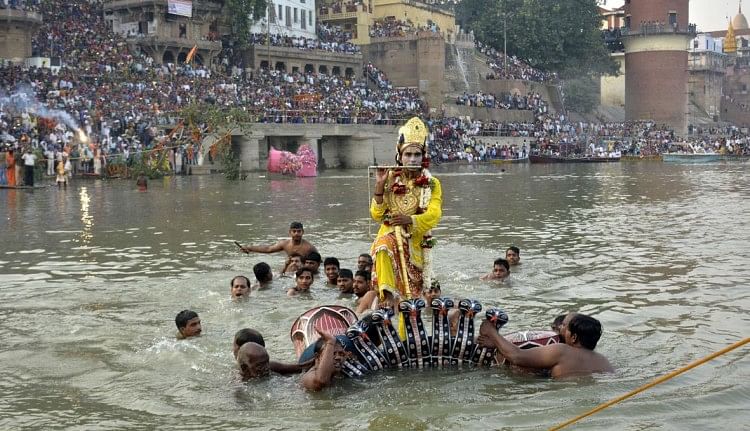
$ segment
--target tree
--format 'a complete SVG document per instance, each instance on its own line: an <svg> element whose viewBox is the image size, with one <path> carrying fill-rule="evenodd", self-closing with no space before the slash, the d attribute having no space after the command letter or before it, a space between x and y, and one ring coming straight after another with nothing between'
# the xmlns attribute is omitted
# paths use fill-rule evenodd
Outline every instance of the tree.
<svg viewBox="0 0 750 431"><path fill-rule="evenodd" d="M507 23L507 47L509 55L514 55L532 66L545 71L556 72L563 78L573 77L589 74L616 74L617 68L615 63L610 57L602 38L600 29L601 21L596 0L464 0L457 6L456 15L463 28L474 31L475 37L480 41L502 52L504 45L504 23Z"/></svg>
<svg viewBox="0 0 750 431"><path fill-rule="evenodd" d="M258 19L266 16L266 11L268 4L267 0L226 0L225 4L227 9L232 31L231 38L239 48L243 48L248 44L252 23Z"/></svg>

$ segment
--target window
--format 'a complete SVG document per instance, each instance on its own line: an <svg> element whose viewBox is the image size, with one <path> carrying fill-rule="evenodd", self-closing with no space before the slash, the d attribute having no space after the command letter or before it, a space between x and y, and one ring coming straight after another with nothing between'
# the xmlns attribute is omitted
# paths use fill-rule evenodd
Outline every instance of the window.
<svg viewBox="0 0 750 431"><path fill-rule="evenodd" d="M270 23L274 23L276 22L275 9L271 6L268 11L268 18Z"/></svg>
<svg viewBox="0 0 750 431"><path fill-rule="evenodd" d="M298 17L298 9L296 8L294 8L294 14L293 19L294 17L294 23L298 23L299 22Z"/></svg>
<svg viewBox="0 0 750 431"><path fill-rule="evenodd" d="M311 10L308 14L308 25L312 28L313 26L312 17L313 15Z"/></svg>
<svg viewBox="0 0 750 431"><path fill-rule="evenodd" d="M693 48L696 49L700 48L699 47L699 42L698 40L694 40Z"/></svg>
<svg viewBox="0 0 750 431"><path fill-rule="evenodd" d="M286 23L286 27L290 27L292 26L291 19L291 8L290 6L286 6L285 13Z"/></svg>
<svg viewBox="0 0 750 431"><path fill-rule="evenodd" d="M624 27L628 29L630 28L631 20L631 16L626 16L624 22Z"/></svg>
<svg viewBox="0 0 750 431"><path fill-rule="evenodd" d="M307 21L306 20L306 10L302 9L300 10L301 18L301 29L306 29L306 25Z"/></svg>
<svg viewBox="0 0 750 431"><path fill-rule="evenodd" d="M278 19L281 20L283 19L282 12L282 5L278 5Z"/></svg>

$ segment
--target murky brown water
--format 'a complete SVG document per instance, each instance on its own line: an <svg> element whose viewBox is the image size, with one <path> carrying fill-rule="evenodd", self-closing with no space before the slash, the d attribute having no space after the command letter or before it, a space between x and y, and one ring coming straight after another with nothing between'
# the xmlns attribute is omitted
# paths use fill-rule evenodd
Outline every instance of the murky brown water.
<svg viewBox="0 0 750 431"><path fill-rule="evenodd" d="M570 309L592 313L603 322L605 333L598 348L618 368L617 374L570 381L555 381L512 374L504 370L389 372L311 395L300 391L297 377L274 377L248 385L238 382L229 348L234 331L247 325L262 331L274 359L293 360L289 329L297 315L318 303L352 303L317 284L312 301L284 296L289 280L277 280L273 289L255 293L248 303L231 303L228 297L229 277L240 273L252 276L251 266L263 259L279 269L282 255L240 255L231 241L261 244L283 238L292 219L305 222L306 236L327 256L338 256L344 267L354 268L357 254L368 250L367 181L363 171L329 171L316 179L295 180L259 178L229 184L219 177L192 177L151 181L148 193L137 193L132 183L79 181L63 191L52 188L28 192L0 190L0 391L0 429L458 429L541 429L554 425L742 338L750 328L750 183L747 163L684 166L657 163L619 164L595 166L507 166L505 173L492 166L435 168L443 184L445 203L435 256L438 276L446 293L505 308L511 319L506 331L547 327L554 316ZM747 346L583 421L574 429L740 429L750 423L750 363ZM477 280L510 243L522 248L522 263L508 285L497 287ZM198 311L204 323L204 337L175 342L174 315L185 307Z"/></svg>

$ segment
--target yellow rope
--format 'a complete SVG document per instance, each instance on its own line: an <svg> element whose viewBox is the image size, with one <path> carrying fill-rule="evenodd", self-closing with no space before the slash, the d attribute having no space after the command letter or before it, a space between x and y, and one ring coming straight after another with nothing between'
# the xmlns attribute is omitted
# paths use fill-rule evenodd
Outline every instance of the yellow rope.
<svg viewBox="0 0 750 431"><path fill-rule="evenodd" d="M564 423L560 424L549 429L549 431L556 431L566 427L586 417L594 414L600 411L635 395L672 378L713 359L742 346L750 342L750 338L746 338L727 347L701 359L693 362L685 366L666 375L660 377L624 395L600 405L593 409Z"/></svg>

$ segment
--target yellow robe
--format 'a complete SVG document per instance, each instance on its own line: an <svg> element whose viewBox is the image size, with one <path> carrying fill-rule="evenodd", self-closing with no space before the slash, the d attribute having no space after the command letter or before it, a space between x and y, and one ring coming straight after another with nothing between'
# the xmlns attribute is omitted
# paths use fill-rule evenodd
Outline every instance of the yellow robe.
<svg viewBox="0 0 750 431"><path fill-rule="evenodd" d="M418 298L422 289L422 270L424 264L422 246L424 235L437 226L442 214L442 191L440 182L433 176L430 181L431 197L426 210L421 214L417 214L422 187L414 185L414 179L402 179L408 189L405 195L396 195L390 189L395 180L391 171L385 185L384 202L379 205L373 198L370 208L371 217L382 225L370 250L374 260L374 277L377 281L377 290L382 301L384 291L398 292L404 300ZM395 227L383 223L385 213L411 215L412 224L404 227L406 234L403 239L403 245L408 256L407 269L409 281L408 287L404 282L400 269L399 252L396 246Z"/></svg>

